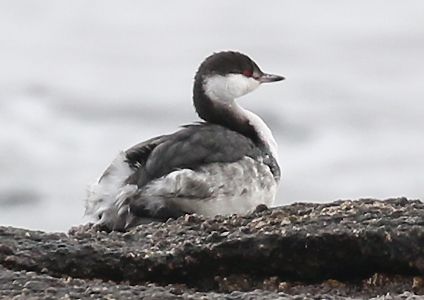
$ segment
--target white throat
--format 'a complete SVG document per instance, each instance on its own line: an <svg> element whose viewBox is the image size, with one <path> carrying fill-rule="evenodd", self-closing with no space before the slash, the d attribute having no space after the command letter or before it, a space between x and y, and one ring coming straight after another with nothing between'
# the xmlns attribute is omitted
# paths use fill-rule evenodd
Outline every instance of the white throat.
<svg viewBox="0 0 424 300"><path fill-rule="evenodd" d="M213 101L222 102L226 103L231 102L235 99L244 95L254 90L259 87L260 83L259 81L251 77L247 77L241 74L229 74L225 76L221 75L213 75L206 78L204 82L203 88L206 95Z"/></svg>

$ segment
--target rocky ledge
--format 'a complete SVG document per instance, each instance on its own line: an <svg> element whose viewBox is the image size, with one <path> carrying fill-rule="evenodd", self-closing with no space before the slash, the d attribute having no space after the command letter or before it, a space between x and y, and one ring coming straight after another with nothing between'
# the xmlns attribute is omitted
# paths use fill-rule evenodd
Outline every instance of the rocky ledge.
<svg viewBox="0 0 424 300"><path fill-rule="evenodd" d="M251 215L208 218L194 215L187 215L176 220L139 226L127 232L106 232L90 224L71 229L68 233L49 233L0 226L0 299L213 299L419 299L424 292L424 204L418 200L399 198L385 200L363 199L355 201L340 201L324 204L301 203L268 209L260 206Z"/></svg>

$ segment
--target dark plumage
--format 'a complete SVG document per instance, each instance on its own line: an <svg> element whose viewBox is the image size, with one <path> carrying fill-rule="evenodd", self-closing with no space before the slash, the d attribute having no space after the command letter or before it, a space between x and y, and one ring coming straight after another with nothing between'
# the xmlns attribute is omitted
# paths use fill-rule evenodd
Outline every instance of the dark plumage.
<svg viewBox="0 0 424 300"><path fill-rule="evenodd" d="M126 183L131 184L136 184L140 189L148 182L152 180L163 176L175 170L187 168L195 170L200 165L218 162L228 163L235 162L245 156L255 159L261 156L270 158L269 153L262 147L258 147L252 140L237 132L226 128L220 125L208 123L201 123L193 125L188 125L183 129L173 134L159 137L137 145L126 151L126 156L128 164L134 169L134 173L127 179ZM279 177L280 173L279 167L273 159L265 159L264 163L269 166L274 176ZM195 152L191 150L195 148Z"/></svg>

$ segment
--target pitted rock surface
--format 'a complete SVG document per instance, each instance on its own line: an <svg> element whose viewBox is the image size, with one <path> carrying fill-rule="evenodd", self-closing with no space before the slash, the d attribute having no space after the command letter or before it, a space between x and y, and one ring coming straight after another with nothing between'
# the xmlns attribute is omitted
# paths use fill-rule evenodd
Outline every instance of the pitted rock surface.
<svg viewBox="0 0 424 300"><path fill-rule="evenodd" d="M248 299L249 293L262 293L261 298L278 299L289 299L303 295L301 299L323 295L343 299L347 297L382 297L388 293L393 297L415 297L423 292L424 256L424 205L421 201L399 198L382 201L370 199L338 201L325 204L297 203L292 205L268 209L261 207L248 216L217 216L213 218L189 215L162 223L153 223L139 226L127 232L106 232L90 224L71 229L68 233L47 233L0 226L0 279L5 285L0 295L6 291L11 278L30 275L40 282L55 281L66 290L66 277L76 281L87 290L92 283L104 290L129 291L129 300L133 290L155 288L171 297L201 297L209 295L223 299ZM42 295L50 295L44 290Z"/></svg>

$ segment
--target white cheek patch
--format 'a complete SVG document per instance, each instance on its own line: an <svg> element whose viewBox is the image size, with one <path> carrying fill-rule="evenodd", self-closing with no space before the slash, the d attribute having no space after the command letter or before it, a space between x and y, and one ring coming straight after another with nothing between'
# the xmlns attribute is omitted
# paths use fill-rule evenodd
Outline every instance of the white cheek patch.
<svg viewBox="0 0 424 300"><path fill-rule="evenodd" d="M237 98L242 96L256 89L260 84L260 82L251 77L249 78L241 74L229 74L225 76L219 75L213 75L205 79L204 84L204 89L205 93L210 99L214 101L225 102L230 102Z"/></svg>

